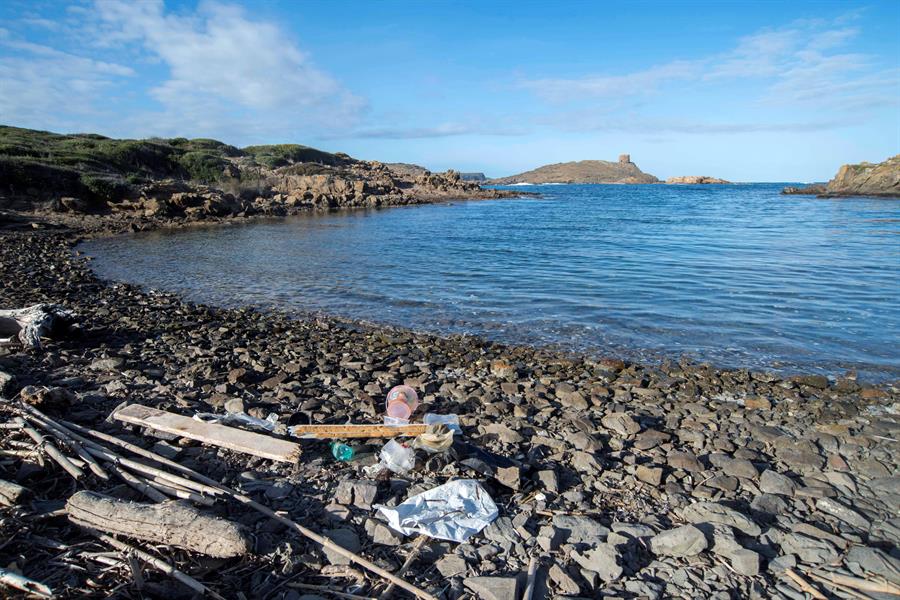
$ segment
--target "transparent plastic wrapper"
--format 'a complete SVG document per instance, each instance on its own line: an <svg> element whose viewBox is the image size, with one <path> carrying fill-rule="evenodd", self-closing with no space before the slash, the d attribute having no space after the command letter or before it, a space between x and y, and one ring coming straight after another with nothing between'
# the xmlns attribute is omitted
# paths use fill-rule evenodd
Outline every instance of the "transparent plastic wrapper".
<svg viewBox="0 0 900 600"><path fill-rule="evenodd" d="M278 421L278 416L272 412L266 419L260 419L242 412L238 413L215 414L211 413L197 413L192 417L196 420L211 423L216 423L228 425L241 425L253 427L280 434L286 433L286 426Z"/></svg>
<svg viewBox="0 0 900 600"><path fill-rule="evenodd" d="M417 532L436 538L456 542L464 542L495 520L499 513L498 508L490 496L476 480L455 480L412 497L392 508L377 504L375 508L385 516L390 527L406 535Z"/></svg>
<svg viewBox="0 0 900 600"><path fill-rule="evenodd" d="M427 425L437 425L441 424L445 425L456 434L461 434L462 432L459 422L459 417L455 414L446 414L446 415L431 413L426 413L423 419L423 423Z"/></svg>
<svg viewBox="0 0 900 600"><path fill-rule="evenodd" d="M392 439L387 442L383 447L380 453L381 464L388 469L398 474L403 474L412 469L415 465L415 454L412 449Z"/></svg>

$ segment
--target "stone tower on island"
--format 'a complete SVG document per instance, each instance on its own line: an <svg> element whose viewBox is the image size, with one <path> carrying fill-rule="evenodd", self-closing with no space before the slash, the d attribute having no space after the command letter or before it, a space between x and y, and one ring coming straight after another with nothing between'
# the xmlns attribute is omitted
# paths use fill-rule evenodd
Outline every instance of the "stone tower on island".
<svg viewBox="0 0 900 600"><path fill-rule="evenodd" d="M620 154L618 160L619 163L631 163L630 156L630 154Z"/></svg>

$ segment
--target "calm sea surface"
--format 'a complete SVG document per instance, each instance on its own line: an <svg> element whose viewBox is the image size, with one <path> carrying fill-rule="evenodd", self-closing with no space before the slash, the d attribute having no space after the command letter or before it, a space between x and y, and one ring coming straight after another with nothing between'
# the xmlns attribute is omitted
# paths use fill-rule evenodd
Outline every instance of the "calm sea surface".
<svg viewBox="0 0 900 600"><path fill-rule="evenodd" d="M542 193L542 198L484 201L305 216L284 221L174 232L155 232L90 242L84 246L100 276L182 294L186 299L219 305L273 306L301 313L319 312L439 333L473 333L504 342L542 345L647 360L685 355L717 365L837 374L853 368L868 380L900 379L900 201L859 198L832 200L780 195L781 183L725 186L534 186L525 189Z"/></svg>

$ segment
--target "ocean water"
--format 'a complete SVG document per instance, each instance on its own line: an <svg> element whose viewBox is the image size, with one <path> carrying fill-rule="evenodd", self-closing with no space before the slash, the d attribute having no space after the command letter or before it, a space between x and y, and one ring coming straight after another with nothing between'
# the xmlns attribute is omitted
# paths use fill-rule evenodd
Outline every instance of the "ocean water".
<svg viewBox="0 0 900 600"><path fill-rule="evenodd" d="M783 183L721 186L647 186L561 185L528 187L543 196L301 216L282 221L170 232L158 231L89 242L83 246L101 277L179 293L190 300L225 306L277 307L301 314L323 313L437 333L470 333L509 343L549 346L577 352L652 361L684 355L719 366L837 374L853 369L867 380L900 380L900 201L865 198L826 199L779 195Z"/></svg>

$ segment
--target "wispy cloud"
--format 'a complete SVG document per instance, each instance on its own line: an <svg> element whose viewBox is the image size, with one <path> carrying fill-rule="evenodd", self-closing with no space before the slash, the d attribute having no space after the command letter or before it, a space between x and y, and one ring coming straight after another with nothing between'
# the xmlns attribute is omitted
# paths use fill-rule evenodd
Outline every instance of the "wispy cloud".
<svg viewBox="0 0 900 600"><path fill-rule="evenodd" d="M79 50L69 53L6 36L0 42L13 52L0 58L0 103L5 120L32 123L39 114L56 114L58 120L84 123L84 114L104 105L104 97L134 73L131 67L95 60L91 56L119 53L132 63L159 64L165 69L162 78L128 82L139 88L132 97L139 105L119 116L114 128L138 135L206 135L249 140L284 133L301 137L353 127L367 107L364 99L352 93L317 65L278 24L253 18L241 7L214 1L202 2L195 13L169 12L161 0L97 0L93 5L68 7L67 34L82 41ZM47 27L45 20L28 14L29 25ZM156 102L154 106L145 102L148 97Z"/></svg>
<svg viewBox="0 0 900 600"><path fill-rule="evenodd" d="M8 30L0 29L0 114L5 122L20 123L46 123L46 127L67 126L67 119L54 117L62 106L73 118L83 121L101 117L102 110L97 100L114 89L119 79L132 77L136 74L131 67L115 63L96 60L61 51L48 46L25 41L14 37Z"/></svg>
<svg viewBox="0 0 900 600"><path fill-rule="evenodd" d="M776 103L810 107L821 106L839 109L897 103L896 91L900 82L898 69L883 69L865 54L841 52L841 48L860 34L859 29L846 25L847 18L832 21L798 21L784 28L761 31L741 38L730 51L690 60L674 60L625 74L593 74L575 78L533 78L520 81L519 86L552 103L567 103L603 98L623 98L669 92L677 85L713 86L734 83L751 83L758 94L754 101L771 104Z"/></svg>
<svg viewBox="0 0 900 600"><path fill-rule="evenodd" d="M509 136L516 136L525 135L530 132L530 128L520 127L504 127L493 125L489 126L481 123L445 123L430 127L413 127L393 126L362 128L339 133L326 137L332 139L358 138L373 139L390 139L394 140L436 138L476 135Z"/></svg>

